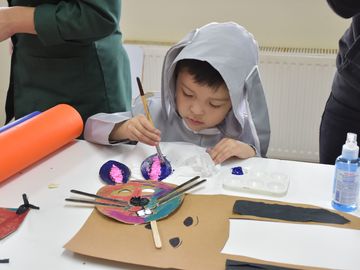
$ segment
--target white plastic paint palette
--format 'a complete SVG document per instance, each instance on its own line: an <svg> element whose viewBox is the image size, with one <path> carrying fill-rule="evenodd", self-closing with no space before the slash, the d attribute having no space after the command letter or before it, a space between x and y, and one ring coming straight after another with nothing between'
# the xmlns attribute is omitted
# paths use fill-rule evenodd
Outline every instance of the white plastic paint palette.
<svg viewBox="0 0 360 270"><path fill-rule="evenodd" d="M237 175L232 173L232 169L224 175L223 186L226 189L234 191L238 191L255 193L276 196L283 196L287 193L289 184L289 176L285 174L281 173L270 173L262 171L253 170L245 168L242 168L243 175Z"/></svg>

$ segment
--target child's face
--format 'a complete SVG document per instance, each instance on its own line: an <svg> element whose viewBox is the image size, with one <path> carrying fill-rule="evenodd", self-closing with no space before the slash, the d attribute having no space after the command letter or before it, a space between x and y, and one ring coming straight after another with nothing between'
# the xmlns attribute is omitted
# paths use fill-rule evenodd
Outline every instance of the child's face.
<svg viewBox="0 0 360 270"><path fill-rule="evenodd" d="M184 120L189 128L190 128L194 131L199 131L208 128L214 127L222 122L231 108L231 102L228 89L225 84L219 86L216 90L206 85L200 85L194 81L193 76L185 70L179 72L176 84L176 101L177 111Z"/></svg>

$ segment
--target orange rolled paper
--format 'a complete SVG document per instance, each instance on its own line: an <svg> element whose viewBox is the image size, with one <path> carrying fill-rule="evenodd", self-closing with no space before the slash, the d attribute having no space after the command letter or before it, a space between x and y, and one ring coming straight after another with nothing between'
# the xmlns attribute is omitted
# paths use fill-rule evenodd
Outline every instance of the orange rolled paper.
<svg viewBox="0 0 360 270"><path fill-rule="evenodd" d="M83 128L83 122L81 116L71 105L61 104L53 107L28 120L5 131L0 134L0 183L4 180L62 147L76 138L81 135Z"/></svg>

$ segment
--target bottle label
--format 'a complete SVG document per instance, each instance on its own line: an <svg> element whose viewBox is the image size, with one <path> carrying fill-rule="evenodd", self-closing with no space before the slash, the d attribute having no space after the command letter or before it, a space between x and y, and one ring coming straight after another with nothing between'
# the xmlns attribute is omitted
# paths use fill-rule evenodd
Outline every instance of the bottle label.
<svg viewBox="0 0 360 270"><path fill-rule="evenodd" d="M340 170L337 170L335 174L334 198L334 201L340 204L347 205L352 205L357 203L357 199L359 191L359 176L358 172L352 172Z"/></svg>

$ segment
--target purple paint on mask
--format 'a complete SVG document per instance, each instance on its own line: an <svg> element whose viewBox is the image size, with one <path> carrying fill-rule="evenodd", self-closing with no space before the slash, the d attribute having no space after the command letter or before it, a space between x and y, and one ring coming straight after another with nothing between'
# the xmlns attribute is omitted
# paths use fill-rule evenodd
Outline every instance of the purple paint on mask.
<svg viewBox="0 0 360 270"><path fill-rule="evenodd" d="M141 172L144 178L148 180L150 179L152 180L156 180L160 181L164 179L169 176L172 172L172 168L170 162L164 156L164 161L162 164L157 154L155 154L148 157L142 162L141 167Z"/></svg>

